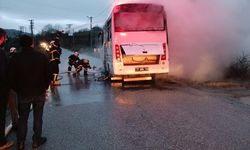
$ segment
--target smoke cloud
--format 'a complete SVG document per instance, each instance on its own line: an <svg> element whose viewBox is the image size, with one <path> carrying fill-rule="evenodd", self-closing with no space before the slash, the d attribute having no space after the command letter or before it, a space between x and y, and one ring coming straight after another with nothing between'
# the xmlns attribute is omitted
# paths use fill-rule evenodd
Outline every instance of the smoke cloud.
<svg viewBox="0 0 250 150"><path fill-rule="evenodd" d="M116 0L114 4L127 3L139 3L143 2L148 3L156 3L164 5L167 14L169 42L170 64L170 74L179 77L199 81L219 80L223 77L226 67L232 62L235 57L243 53L250 54L250 1L248 0L177 0Z"/></svg>

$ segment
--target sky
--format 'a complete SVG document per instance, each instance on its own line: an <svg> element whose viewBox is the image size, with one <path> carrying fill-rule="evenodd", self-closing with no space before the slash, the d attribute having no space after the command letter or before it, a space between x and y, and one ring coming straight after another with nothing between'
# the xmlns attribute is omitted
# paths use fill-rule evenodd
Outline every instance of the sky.
<svg viewBox="0 0 250 150"><path fill-rule="evenodd" d="M67 24L72 24L72 28L78 29L85 28L89 28L90 19L86 16L93 16L93 25L102 25L105 20L109 15L112 5L113 1L105 0L93 0L89 1L85 0L65 0L67 1L61 0L0 0L0 27L11 29L20 29L20 26L24 26L27 32L30 32L29 26L30 24L29 20L34 19L34 32L36 33L40 32L43 27L48 24L59 25L66 29Z"/></svg>
<svg viewBox="0 0 250 150"><path fill-rule="evenodd" d="M250 0L90 0L70 0L66 1L62 0L0 0L0 27L19 29L20 26L25 26L28 33L29 31L29 20L34 18L34 25L35 33L41 32L42 27L48 24L57 25L61 25L64 29L69 24L73 24L72 28L76 29L89 28L89 20L86 16L93 16L93 25L97 24L101 26L109 15L111 9L114 4L132 2L149 2L158 3L164 5L166 11L168 24L170 67L170 74L180 77L197 81L216 80L221 79L226 69L235 58L240 56L243 53L250 56Z"/></svg>

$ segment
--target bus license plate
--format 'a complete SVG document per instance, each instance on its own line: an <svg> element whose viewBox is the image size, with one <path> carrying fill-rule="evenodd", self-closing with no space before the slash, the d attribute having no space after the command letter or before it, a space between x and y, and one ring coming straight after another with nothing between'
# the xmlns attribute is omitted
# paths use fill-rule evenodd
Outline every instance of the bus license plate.
<svg viewBox="0 0 250 150"><path fill-rule="evenodd" d="M139 67L135 68L135 71L138 72L144 71L148 71L150 69L147 67Z"/></svg>

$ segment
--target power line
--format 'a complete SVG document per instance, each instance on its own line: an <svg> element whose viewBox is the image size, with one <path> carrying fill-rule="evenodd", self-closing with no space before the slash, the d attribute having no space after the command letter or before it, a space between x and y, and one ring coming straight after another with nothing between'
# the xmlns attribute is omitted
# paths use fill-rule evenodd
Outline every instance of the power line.
<svg viewBox="0 0 250 150"><path fill-rule="evenodd" d="M83 24L78 26L72 27L72 29L76 29L86 27L90 24L88 22L87 24Z"/></svg>
<svg viewBox="0 0 250 150"><path fill-rule="evenodd" d="M112 5L109 5L106 7L101 11L97 14L96 13L95 18L97 18L101 16L101 14L105 13L104 12L112 7Z"/></svg>
<svg viewBox="0 0 250 150"><path fill-rule="evenodd" d="M81 28L87 28L88 27L90 23L85 23L87 24L84 24L76 26L71 27L71 29L73 29L77 30ZM92 26L95 26L93 25L96 24L103 23L107 20L106 19L95 21L93 19ZM92 28L93 28L94 27L92 27ZM68 29L68 28L67 27L67 29Z"/></svg>
<svg viewBox="0 0 250 150"><path fill-rule="evenodd" d="M87 16L90 20L90 49L92 49L92 24L93 16Z"/></svg>

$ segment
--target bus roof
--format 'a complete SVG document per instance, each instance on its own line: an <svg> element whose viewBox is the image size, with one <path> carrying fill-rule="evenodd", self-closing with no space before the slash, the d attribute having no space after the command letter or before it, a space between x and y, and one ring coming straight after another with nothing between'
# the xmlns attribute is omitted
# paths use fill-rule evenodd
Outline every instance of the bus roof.
<svg viewBox="0 0 250 150"><path fill-rule="evenodd" d="M162 12L164 9L162 5L155 4L151 3L127 3L125 4L121 4L114 7L113 11L114 13L123 12Z"/></svg>

